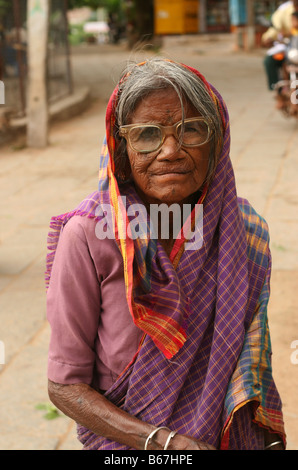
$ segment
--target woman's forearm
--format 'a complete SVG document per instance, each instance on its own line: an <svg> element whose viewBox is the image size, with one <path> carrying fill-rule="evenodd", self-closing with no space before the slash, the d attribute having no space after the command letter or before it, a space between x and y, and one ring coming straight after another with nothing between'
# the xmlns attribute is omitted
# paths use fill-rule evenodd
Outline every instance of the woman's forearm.
<svg viewBox="0 0 298 470"><path fill-rule="evenodd" d="M50 399L62 412L97 435L101 436L129 447L138 450L143 450L147 439L151 432L156 429L156 426L142 421L117 407L101 394L86 384L62 385L49 381L48 388ZM186 435L180 434L176 434L171 440L168 449L171 450L216 450L213 446ZM170 430L161 428L148 443L147 450L163 450L166 442L169 436Z"/></svg>
<svg viewBox="0 0 298 470"><path fill-rule="evenodd" d="M65 414L80 424L86 427L94 433L138 450L144 449L145 442L148 436L156 427L144 422L130 415L113 404L109 400L86 384L62 385L49 381L48 386L49 397L54 404L59 409ZM160 430L153 441L149 444L151 449L162 449L169 433L167 430Z"/></svg>

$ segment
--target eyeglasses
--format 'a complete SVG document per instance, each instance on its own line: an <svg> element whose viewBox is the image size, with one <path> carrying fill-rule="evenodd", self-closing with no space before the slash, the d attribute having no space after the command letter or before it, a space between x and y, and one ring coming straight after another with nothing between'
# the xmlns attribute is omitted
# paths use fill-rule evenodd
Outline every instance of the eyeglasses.
<svg viewBox="0 0 298 470"><path fill-rule="evenodd" d="M206 118L198 117L196 118L189 118L179 122L172 126L164 126L156 124L138 124L124 125L120 127L119 134L120 136L125 138L133 150L139 153L148 153L158 151L162 146L167 135L174 135L177 140L185 147L197 147L202 145L209 141L212 134L212 131L210 127L210 121Z"/></svg>

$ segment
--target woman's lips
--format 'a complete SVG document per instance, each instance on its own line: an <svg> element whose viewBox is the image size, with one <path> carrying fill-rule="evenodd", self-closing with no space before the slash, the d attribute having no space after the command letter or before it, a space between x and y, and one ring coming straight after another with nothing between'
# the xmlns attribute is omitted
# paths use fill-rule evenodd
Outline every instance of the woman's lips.
<svg viewBox="0 0 298 470"><path fill-rule="evenodd" d="M185 175L191 172L189 171L191 170L168 169L166 170L162 170L153 172L153 175L158 176L179 175Z"/></svg>

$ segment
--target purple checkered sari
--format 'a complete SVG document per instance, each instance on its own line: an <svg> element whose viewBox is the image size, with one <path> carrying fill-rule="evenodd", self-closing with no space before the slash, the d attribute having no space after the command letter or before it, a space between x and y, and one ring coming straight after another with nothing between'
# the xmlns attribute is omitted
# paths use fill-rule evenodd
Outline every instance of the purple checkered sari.
<svg viewBox="0 0 298 470"><path fill-rule="evenodd" d="M262 449L264 445L262 428L266 428L284 438L280 399L272 377L270 359L270 341L266 317L269 294L270 260L267 225L254 211L248 202L237 198L234 175L230 157L230 134L228 113L225 104L216 90L205 82L222 115L224 130L224 143L214 176L204 200L204 238L201 249L184 251L175 267L157 241L149 266L151 287L150 292L138 293L138 303L146 305L151 301L153 311L158 298L163 310L173 302L180 306L180 322L186 333L186 342L171 359L167 359L150 335L146 335L135 358L104 396L120 408L142 420L158 426L165 426L182 434L186 434L223 449ZM78 424L78 435L85 449L112 450L124 450L129 448L98 435ZM94 209L88 208L88 198L74 213L92 214ZM128 203L134 203L137 196L132 188L126 188ZM114 104L108 106L107 123L112 121ZM102 193L98 192L89 199L100 203ZM112 134L108 125L107 138L109 148ZM107 180L101 182L103 187L107 187ZM139 256L138 245L134 250ZM142 263L147 256L143 252ZM171 317L171 307L167 313ZM190 69L203 79L199 73ZM103 166L107 160L102 158Z"/></svg>

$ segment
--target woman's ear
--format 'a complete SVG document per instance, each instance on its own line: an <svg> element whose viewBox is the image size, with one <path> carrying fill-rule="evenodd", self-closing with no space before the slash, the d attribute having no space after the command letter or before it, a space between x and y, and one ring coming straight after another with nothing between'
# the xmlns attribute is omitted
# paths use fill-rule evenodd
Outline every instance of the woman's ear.
<svg viewBox="0 0 298 470"><path fill-rule="evenodd" d="M122 139L119 143L115 155L114 159L115 163L115 175L119 182L123 182L123 183L130 180L131 176L131 168L128 156L126 150L126 143L125 139Z"/></svg>
<svg viewBox="0 0 298 470"><path fill-rule="evenodd" d="M127 182L131 180L131 168L128 156L126 154L125 156L125 163L123 168L121 172L121 175L119 175L122 182Z"/></svg>

